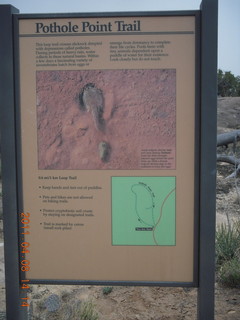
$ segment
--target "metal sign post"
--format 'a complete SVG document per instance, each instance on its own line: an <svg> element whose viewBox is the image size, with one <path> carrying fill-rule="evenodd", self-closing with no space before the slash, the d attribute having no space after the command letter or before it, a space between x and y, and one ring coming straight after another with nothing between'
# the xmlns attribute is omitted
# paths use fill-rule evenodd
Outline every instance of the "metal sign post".
<svg viewBox="0 0 240 320"><path fill-rule="evenodd" d="M18 212L17 193L16 138L16 129L15 98L14 94L15 90L15 80L14 59L13 40L14 36L13 27L13 14L20 12L15 8L8 5L0 6L0 57L1 61L0 66L0 101L1 115L0 119L1 133L1 150L2 170L3 192L3 208L4 230L5 275L6 291L6 311L8 320L20 319L19 320L27 319L27 308L21 307L22 301L25 301L25 291L20 288L20 279L18 229Z"/></svg>
<svg viewBox="0 0 240 320"><path fill-rule="evenodd" d="M218 0L203 0L201 7L202 16L201 39L201 149L200 202L199 258L199 279L198 302L198 319L214 319L214 295L215 273L215 228L216 176L216 131L217 123L216 119L217 111L217 42Z"/></svg>

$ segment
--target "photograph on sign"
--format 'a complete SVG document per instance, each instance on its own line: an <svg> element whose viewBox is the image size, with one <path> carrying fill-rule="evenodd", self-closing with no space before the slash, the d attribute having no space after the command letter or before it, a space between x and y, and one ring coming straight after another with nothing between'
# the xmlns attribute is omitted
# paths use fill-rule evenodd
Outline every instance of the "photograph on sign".
<svg viewBox="0 0 240 320"><path fill-rule="evenodd" d="M36 75L37 97L38 152L38 169L82 169L86 170L91 169L175 169L176 106L176 70L169 69L149 70L140 69L134 70L95 70L73 71L37 71Z"/></svg>
<svg viewBox="0 0 240 320"><path fill-rule="evenodd" d="M145 283L153 284L172 283L191 284L196 282L195 258L195 198L196 106L196 15L127 15L123 16L68 16L20 18L18 22L19 78L19 135L21 142L21 194L22 212L29 212L29 231L24 238L30 245L25 255L30 262L30 269L24 273L30 282L67 283Z"/></svg>

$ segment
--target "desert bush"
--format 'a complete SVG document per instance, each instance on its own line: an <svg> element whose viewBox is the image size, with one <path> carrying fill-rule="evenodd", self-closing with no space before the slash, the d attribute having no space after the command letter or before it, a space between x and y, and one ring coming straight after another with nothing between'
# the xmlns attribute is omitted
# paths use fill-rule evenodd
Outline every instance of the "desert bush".
<svg viewBox="0 0 240 320"><path fill-rule="evenodd" d="M240 286L240 221L232 225L234 226L223 224L217 229L216 236L216 262L217 276L218 282L225 286L234 287Z"/></svg>
<svg viewBox="0 0 240 320"><path fill-rule="evenodd" d="M90 301L84 302L81 308L80 319L83 320L98 320L98 315L96 311L94 309L94 304Z"/></svg>
<svg viewBox="0 0 240 320"><path fill-rule="evenodd" d="M114 287L103 287L102 290L103 294L106 295L110 294L112 292L113 288Z"/></svg>
<svg viewBox="0 0 240 320"><path fill-rule="evenodd" d="M219 271L218 274L219 281L222 285L230 287L240 287L240 259L239 259L236 257L232 259L224 262Z"/></svg>
<svg viewBox="0 0 240 320"><path fill-rule="evenodd" d="M233 226L224 224L220 225L221 226L217 229L216 236L216 264L217 268L221 267L221 265L227 261L231 260L236 257L236 255L240 247L240 223L235 223L237 224L233 224Z"/></svg>

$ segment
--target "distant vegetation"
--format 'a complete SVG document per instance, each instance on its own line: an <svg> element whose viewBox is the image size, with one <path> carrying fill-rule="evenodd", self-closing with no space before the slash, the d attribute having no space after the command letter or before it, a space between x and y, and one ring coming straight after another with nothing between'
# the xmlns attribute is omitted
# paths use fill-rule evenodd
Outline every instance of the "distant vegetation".
<svg viewBox="0 0 240 320"><path fill-rule="evenodd" d="M236 76L236 77L229 71L225 72L220 69L218 71L218 95L224 97L233 97L240 96L240 76Z"/></svg>

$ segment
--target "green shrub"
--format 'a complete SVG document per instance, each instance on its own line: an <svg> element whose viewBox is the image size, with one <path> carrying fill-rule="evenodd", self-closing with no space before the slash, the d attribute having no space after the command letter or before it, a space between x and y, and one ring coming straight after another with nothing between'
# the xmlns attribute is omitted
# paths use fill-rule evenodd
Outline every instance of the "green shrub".
<svg viewBox="0 0 240 320"><path fill-rule="evenodd" d="M229 226L223 223L217 230L216 235L216 261L217 279L222 285L232 287L236 287L240 286L240 222L235 222L233 226Z"/></svg>
<svg viewBox="0 0 240 320"><path fill-rule="evenodd" d="M237 223L233 226L227 226L226 224L222 224L217 230L216 235L216 264L217 270L226 262L227 262L235 258L240 248L240 223Z"/></svg>
<svg viewBox="0 0 240 320"><path fill-rule="evenodd" d="M110 294L112 292L113 288L114 287L103 287L102 290L103 294L106 295Z"/></svg>
<svg viewBox="0 0 240 320"><path fill-rule="evenodd" d="M81 308L80 319L83 320L98 320L98 316L97 311L96 313L94 309L94 305L91 301L89 302L90 301L83 303L82 307Z"/></svg>
<svg viewBox="0 0 240 320"><path fill-rule="evenodd" d="M218 274L219 281L222 285L230 287L240 287L240 261L238 258L234 258L229 261L224 262L219 271Z"/></svg>

